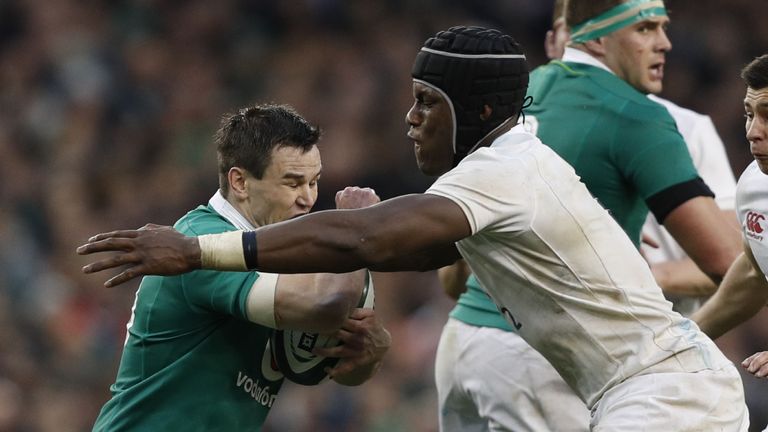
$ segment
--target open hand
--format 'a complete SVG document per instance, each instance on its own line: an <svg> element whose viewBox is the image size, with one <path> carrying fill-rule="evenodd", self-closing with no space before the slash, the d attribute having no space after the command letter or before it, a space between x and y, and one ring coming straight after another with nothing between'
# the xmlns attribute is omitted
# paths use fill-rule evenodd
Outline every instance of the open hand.
<svg viewBox="0 0 768 432"><path fill-rule="evenodd" d="M77 254L84 255L101 252L118 252L107 258L93 262L83 267L83 273L93 273L112 268L126 266L122 272L103 283L107 287L112 287L142 275L175 275L191 271L200 267L200 248L196 237L187 237L171 227L152 224L148 224L138 230L120 230L96 235L90 238L87 243L77 248Z"/></svg>

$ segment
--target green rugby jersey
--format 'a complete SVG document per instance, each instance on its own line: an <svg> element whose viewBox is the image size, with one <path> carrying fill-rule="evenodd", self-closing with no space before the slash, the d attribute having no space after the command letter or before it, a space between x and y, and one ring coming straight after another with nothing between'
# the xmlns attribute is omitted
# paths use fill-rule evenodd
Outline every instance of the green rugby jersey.
<svg viewBox="0 0 768 432"><path fill-rule="evenodd" d="M667 109L636 90L617 76L598 67L582 63L553 61L534 70L531 75L528 93L533 99L532 105L525 110L526 123L539 138L572 165L593 196L609 211L637 247L639 247L642 227L648 212L645 199L674 185L695 179L698 175L684 141ZM450 315L454 318L473 325L512 329L509 325L502 327L499 322L507 323L473 276L467 283L467 289Z"/></svg>
<svg viewBox="0 0 768 432"><path fill-rule="evenodd" d="M281 374L272 368L270 351L266 348L271 329L249 322L246 317L246 302L249 291L258 276L256 272L221 272L201 270L178 276L168 277L148 276L143 279L138 291L116 380L111 387L112 397L101 410L94 427L97 431L259 431L275 400L283 379ZM210 207L201 206L182 217L174 227L188 236L235 230L234 226Z"/></svg>
<svg viewBox="0 0 768 432"><path fill-rule="evenodd" d="M675 185L696 179L698 175L684 141L667 109L636 90L623 80L608 71L586 64L554 61L533 71L528 93L533 98L533 104L526 110L526 116L538 137L572 165L593 196L608 210L634 243L639 246L641 229L648 211L645 200L657 193Z"/></svg>

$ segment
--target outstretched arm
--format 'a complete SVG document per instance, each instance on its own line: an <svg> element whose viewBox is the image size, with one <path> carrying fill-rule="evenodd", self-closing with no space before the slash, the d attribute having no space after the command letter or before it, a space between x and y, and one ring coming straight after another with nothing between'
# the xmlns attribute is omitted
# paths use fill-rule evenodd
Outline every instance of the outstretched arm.
<svg viewBox="0 0 768 432"><path fill-rule="evenodd" d="M748 245L744 244L744 253L737 258L727 273L722 283L716 292L692 317L706 334L715 339L739 324L754 316L766 303L768 299L768 282L756 262Z"/></svg>
<svg viewBox="0 0 768 432"><path fill-rule="evenodd" d="M365 267L380 270L396 271L438 268L451 262L457 257L453 244L471 234L470 226L461 208L450 199L428 194L414 194L391 199L371 207L355 210L336 210L319 212L288 221L260 228L252 239L244 242L227 233L213 237L213 248L206 251L207 257L216 257L205 262L207 268L226 270L244 269L249 261L252 268L273 273L347 272ZM127 266L122 272L108 281L105 285L114 286L138 276L149 274L179 274L202 267L201 248L197 238L184 236L167 227L152 226L141 230L116 231L92 237L88 243L77 249L81 255L112 250L118 254L84 266L83 270L88 273L121 266ZM436 262L423 261L424 252L441 252ZM421 256L422 260L402 260L407 256Z"/></svg>
<svg viewBox="0 0 768 432"><path fill-rule="evenodd" d="M280 273L313 272L343 272L365 267L377 270L401 271L406 270L429 270L424 261L407 262L404 257L423 256L424 252L451 250L455 242L472 234L469 224L461 208L450 199L428 194L414 194L387 200L375 206L360 210L320 212L297 219L270 226L256 232L257 260L255 268Z"/></svg>

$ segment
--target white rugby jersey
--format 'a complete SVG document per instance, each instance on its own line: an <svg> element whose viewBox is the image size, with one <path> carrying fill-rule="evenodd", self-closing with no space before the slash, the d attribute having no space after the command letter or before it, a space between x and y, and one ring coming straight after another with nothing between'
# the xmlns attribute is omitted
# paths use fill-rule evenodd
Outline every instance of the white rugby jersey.
<svg viewBox="0 0 768 432"><path fill-rule="evenodd" d="M608 388L634 375L656 372L689 372L720 367L728 362L712 341L703 334L693 322L674 312L654 280L646 263L622 229L591 195L570 165L519 125L497 139L490 147L480 148L468 156L456 167L438 179L427 192L450 199L459 205L465 213L473 234L457 243L459 251L509 322L518 329L519 334L552 364L590 408Z"/></svg>
<svg viewBox="0 0 768 432"><path fill-rule="evenodd" d="M754 160L745 170L739 179L736 197L737 213L742 226L742 231L763 274L768 275L768 219L768 194L768 175L761 172Z"/></svg>
<svg viewBox="0 0 768 432"><path fill-rule="evenodd" d="M650 99L665 106L676 122L678 130L683 137L694 164L700 176L715 194L715 200L720 209L735 209L735 198L736 180L731 168L724 145L715 128L710 117L679 106L667 100L649 94ZM658 224L653 214L649 213L642 230L659 244L658 248L643 247L643 251L647 260L652 264L672 260L681 259L688 256L664 227ZM703 298L695 297L682 297L671 299L675 305L676 310L687 316L691 314L701 306Z"/></svg>

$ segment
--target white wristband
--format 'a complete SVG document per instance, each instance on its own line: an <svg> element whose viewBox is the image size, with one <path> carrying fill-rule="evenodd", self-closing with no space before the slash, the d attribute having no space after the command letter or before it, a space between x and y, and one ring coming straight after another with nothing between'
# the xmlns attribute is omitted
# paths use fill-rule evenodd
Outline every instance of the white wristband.
<svg viewBox="0 0 768 432"><path fill-rule="evenodd" d="M233 231L223 233L202 235L198 237L199 244L201 251L201 267L204 269L210 269L226 271L244 271L248 270L245 262L242 243L242 231Z"/></svg>

